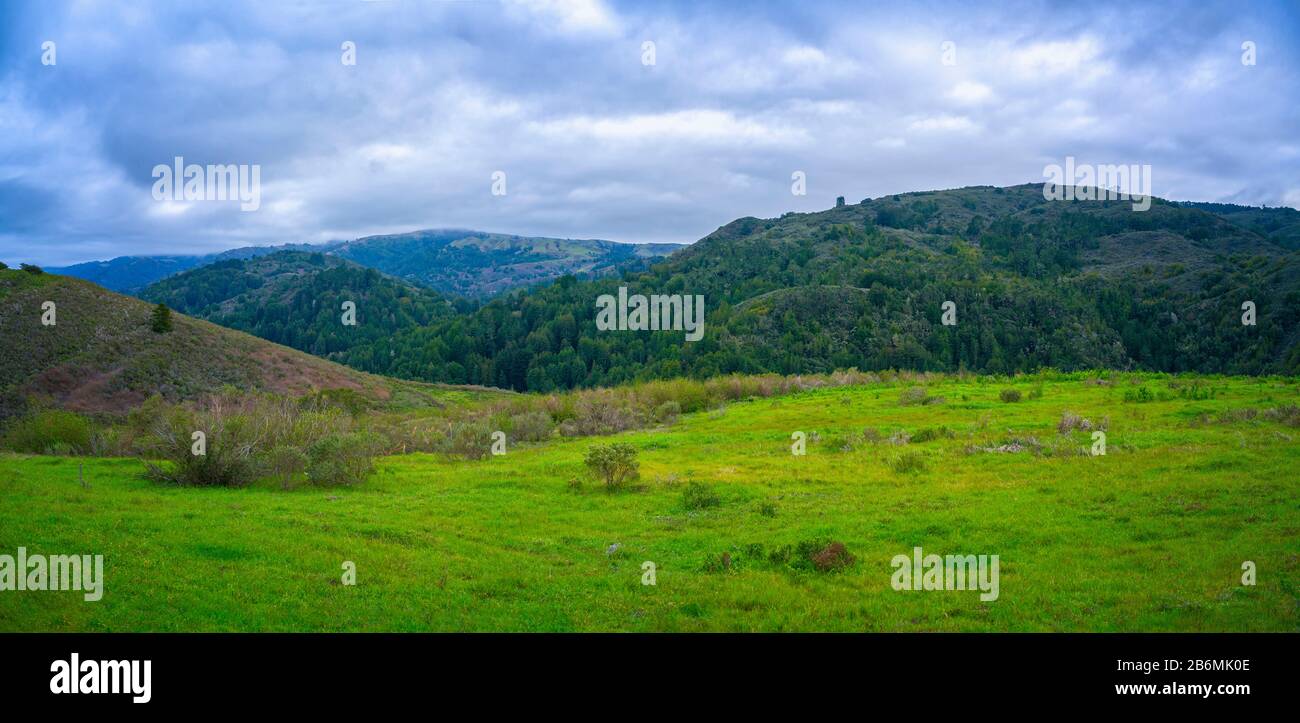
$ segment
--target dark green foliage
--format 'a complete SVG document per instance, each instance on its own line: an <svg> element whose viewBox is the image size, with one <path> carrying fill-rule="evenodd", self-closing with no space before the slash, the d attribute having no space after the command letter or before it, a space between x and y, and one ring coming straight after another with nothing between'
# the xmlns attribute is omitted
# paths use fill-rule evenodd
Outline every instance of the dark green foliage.
<svg viewBox="0 0 1300 723"><path fill-rule="evenodd" d="M34 275L39 275L44 273L43 269L39 266L33 264L23 263L19 265L21 270Z"/></svg>
<svg viewBox="0 0 1300 723"><path fill-rule="evenodd" d="M1019 390L1007 388L1001 391L999 395L1000 400L1007 403L1015 403L1021 401L1022 396Z"/></svg>
<svg viewBox="0 0 1300 723"><path fill-rule="evenodd" d="M166 333L172 331L173 328L170 309L163 303L160 302L154 307L151 318L151 329L156 333Z"/></svg>

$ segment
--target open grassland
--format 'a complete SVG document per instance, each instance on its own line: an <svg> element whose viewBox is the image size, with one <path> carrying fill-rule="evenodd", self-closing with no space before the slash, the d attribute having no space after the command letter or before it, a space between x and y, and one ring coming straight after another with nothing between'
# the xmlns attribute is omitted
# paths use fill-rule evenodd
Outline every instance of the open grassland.
<svg viewBox="0 0 1300 723"><path fill-rule="evenodd" d="M364 486L285 491L269 484L237 489L168 487L145 481L140 460L5 455L0 458L0 553L104 554L104 599L89 604L76 592L0 592L0 630L178 631L311 630L915 631L919 630L1252 631L1300 629L1300 387L1296 380L1115 375L1101 383L1082 374L1007 379L951 378L932 381L919 393L898 382L812 390L682 416L676 423L607 437L555 438L475 461L428 453L384 457ZM890 559L917 546L929 553L1000 555L1000 597L983 603L975 591L894 591ZM582 459L590 446L622 441L639 449L641 479L611 494L589 478ZM790 564L774 552L810 540L843 542L856 561L832 573ZM684 492L694 480L717 494L716 504L690 505ZM1105 426L1106 455L1090 456L1093 430ZM808 434L807 455L791 454L791 433ZM357 585L340 584L344 560L356 562ZM1257 564L1257 585L1241 585L1243 561ZM642 585L642 561L656 563L657 585ZM1067 412L1079 416L1065 433L1058 429ZM89 489L78 483L80 463Z"/></svg>

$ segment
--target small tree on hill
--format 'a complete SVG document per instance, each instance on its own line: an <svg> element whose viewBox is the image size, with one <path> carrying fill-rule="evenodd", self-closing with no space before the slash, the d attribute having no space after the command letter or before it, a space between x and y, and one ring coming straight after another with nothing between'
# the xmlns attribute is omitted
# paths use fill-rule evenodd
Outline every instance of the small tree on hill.
<svg viewBox="0 0 1300 723"><path fill-rule="evenodd" d="M170 332L173 328L170 309L163 303L159 302L155 307L152 313L151 327L154 332L160 334Z"/></svg>
<svg viewBox="0 0 1300 723"><path fill-rule="evenodd" d="M39 275L44 273L42 267L32 264L23 263L19 265L21 270L34 275Z"/></svg>
<svg viewBox="0 0 1300 723"><path fill-rule="evenodd" d="M627 481L636 479L639 474L639 463L636 458L638 452L631 445L623 443L616 443L608 445L596 445L589 449L585 458L585 464L605 483L607 491L612 491Z"/></svg>

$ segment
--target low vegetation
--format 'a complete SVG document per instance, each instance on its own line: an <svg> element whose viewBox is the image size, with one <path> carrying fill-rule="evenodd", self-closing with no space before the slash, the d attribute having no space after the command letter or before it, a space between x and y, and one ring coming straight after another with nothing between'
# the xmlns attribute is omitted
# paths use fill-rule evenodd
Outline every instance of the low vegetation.
<svg viewBox="0 0 1300 723"><path fill-rule="evenodd" d="M159 398L111 425L96 416L49 418L24 433L34 449L51 439L74 440L59 456L0 453L0 549L105 554L105 599L88 605L76 593L0 594L0 630L952 630L1299 630L1295 453L1300 415L1300 383L1293 379L1048 372L1024 377L881 375L837 386L831 378L745 378L636 385L602 392L484 398L422 410L345 409L346 396L323 394L300 400L223 401L221 427L207 403L176 409ZM157 437L158 423L181 413L172 450L190 449L189 425L211 425L207 451L229 449L230 465L194 473L193 480L240 479L240 485L199 489L144 480L142 461L85 454L79 444L143 449ZM917 545L940 554L999 554L1002 597L983 603L975 593L893 591L889 562ZM451 423L495 430L514 419L540 442L509 441L506 454L472 460L431 443L402 455L402 438L442 437ZM640 420L612 438L576 438L558 432L582 398ZM921 386L948 403L899 405L900 393ZM652 412L671 399L683 408L675 424L656 423ZM158 451L142 457L178 479L180 461ZM1139 404L1124 401L1126 391L1141 387L1170 396ZM358 586L339 585L340 563L357 563ZM808 431L807 454L791 455L791 431ZM370 458L357 435L379 435L383 453ZM1091 455L1091 433L1106 430L1106 455ZM1244 561L1258 565L1258 584L1240 584ZM645 560L657 566L657 585L641 585ZM624 494L584 494L584 479L601 490L611 483ZM1016 405L999 401L1007 387L1025 393ZM239 451L252 438L258 451L241 459ZM1177 392L1195 385L1204 390L1191 399ZM630 485L629 457L642 481Z"/></svg>

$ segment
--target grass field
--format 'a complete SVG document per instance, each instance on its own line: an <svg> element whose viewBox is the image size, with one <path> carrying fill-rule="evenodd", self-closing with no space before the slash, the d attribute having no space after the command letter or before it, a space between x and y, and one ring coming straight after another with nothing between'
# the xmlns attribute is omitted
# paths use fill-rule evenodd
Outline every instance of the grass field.
<svg viewBox="0 0 1300 723"><path fill-rule="evenodd" d="M676 424L603 438L557 438L477 461L422 454L382 458L370 481L356 488L281 490L271 485L237 489L168 488L143 480L139 459L0 456L0 553L103 554L105 596L92 604L76 592L0 592L0 631L520 630L535 631L1065 631L1292 631L1300 629L1300 436L1294 406L1300 402L1298 380L1116 375L1109 385L1078 377L948 379L925 387L941 403L903 404L904 385L886 384L809 391L683 416ZM917 546L929 553L1000 555L1000 597L986 603L973 591L894 591L890 559ZM582 456L591 445L624 440L640 450L641 478L630 489L608 494L586 475ZM772 551L807 540L840 540L856 560L846 569L825 573L773 560ZM1092 456L1089 430L1057 431L1066 410L1106 427L1106 455ZM683 495L689 480L713 487L719 504L689 509ZM809 434L806 456L790 453L795 430ZM356 563L357 585L340 584L344 560ZM1257 585L1241 584L1243 561L1257 564ZM656 563L656 585L642 585L642 561ZM1022 393L1021 402L999 398L1010 387ZM81 463L89 489L77 482Z"/></svg>

